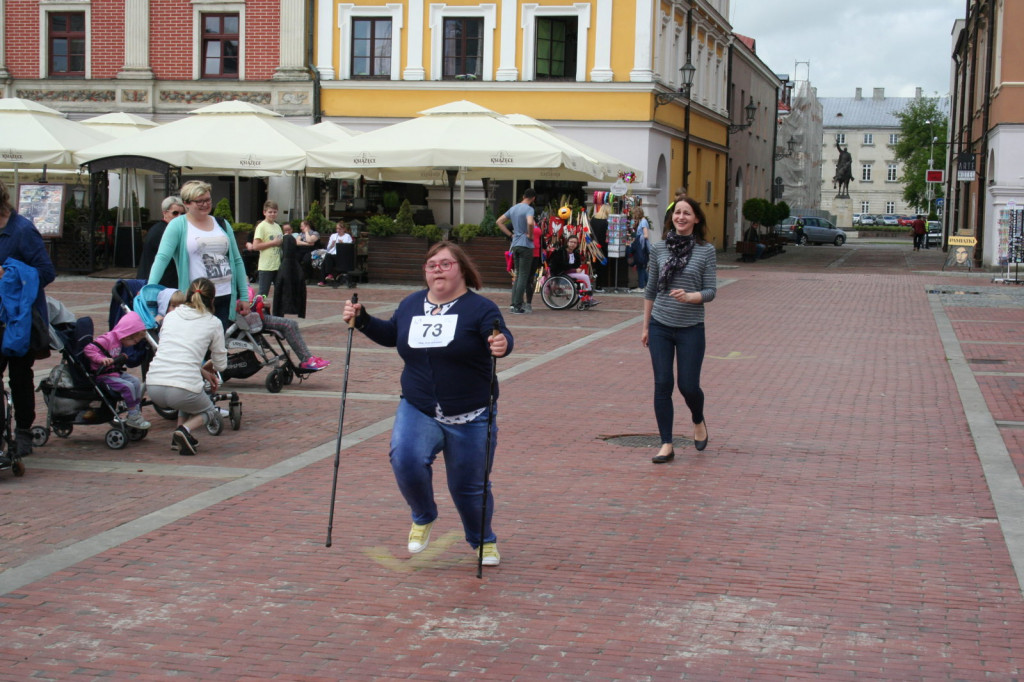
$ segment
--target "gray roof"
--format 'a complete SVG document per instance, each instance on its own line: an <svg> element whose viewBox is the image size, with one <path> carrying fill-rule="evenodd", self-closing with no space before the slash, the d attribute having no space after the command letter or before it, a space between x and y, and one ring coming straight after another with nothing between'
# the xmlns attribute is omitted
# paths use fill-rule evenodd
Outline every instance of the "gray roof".
<svg viewBox="0 0 1024 682"><path fill-rule="evenodd" d="M882 99L873 99L872 97L854 98L819 97L823 110L822 125L824 129L841 128L863 129L868 128L900 128L897 114L914 101L915 97L886 97ZM938 105L941 112L948 116L949 112L949 99L944 97L939 99Z"/></svg>

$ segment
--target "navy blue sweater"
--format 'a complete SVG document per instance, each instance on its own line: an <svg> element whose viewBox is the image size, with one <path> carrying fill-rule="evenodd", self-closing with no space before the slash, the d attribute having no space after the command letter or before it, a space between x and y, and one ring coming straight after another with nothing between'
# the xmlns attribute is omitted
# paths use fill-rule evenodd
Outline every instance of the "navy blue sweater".
<svg viewBox="0 0 1024 682"><path fill-rule="evenodd" d="M56 274L55 269L48 255L44 241L32 222L12 209L7 225L0 233L0 265L9 257L19 260L35 269L39 276L38 290L33 306L40 314L44 321L48 321L44 288L55 279Z"/></svg>
<svg viewBox="0 0 1024 682"><path fill-rule="evenodd" d="M426 289L405 297L389 320L370 317L363 323L357 319L357 325L368 338L383 346L396 347L405 364L401 377L402 396L411 404L424 413L434 417L436 404L447 417L463 414L489 405L491 357L487 341L497 318L501 331L508 340L507 356L512 351L514 343L512 334L506 327L498 306L490 300L471 291L463 295L447 312L446 316L458 315L454 338L445 348L412 349L408 342L410 325L413 317L423 315ZM495 380L495 400L499 394Z"/></svg>

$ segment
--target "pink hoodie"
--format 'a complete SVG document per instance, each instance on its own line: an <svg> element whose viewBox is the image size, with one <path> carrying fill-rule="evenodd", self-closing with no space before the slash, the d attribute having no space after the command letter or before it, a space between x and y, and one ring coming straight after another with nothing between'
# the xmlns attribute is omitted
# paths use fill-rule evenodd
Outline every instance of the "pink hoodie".
<svg viewBox="0 0 1024 682"><path fill-rule="evenodd" d="M102 365L103 361L107 356L112 358L122 353L122 339L144 330L146 328L140 316L134 312L128 312L122 317L111 331L94 338L94 342L102 346L110 356L106 355L93 344L87 344L84 349L84 354L89 360L91 369L98 370Z"/></svg>

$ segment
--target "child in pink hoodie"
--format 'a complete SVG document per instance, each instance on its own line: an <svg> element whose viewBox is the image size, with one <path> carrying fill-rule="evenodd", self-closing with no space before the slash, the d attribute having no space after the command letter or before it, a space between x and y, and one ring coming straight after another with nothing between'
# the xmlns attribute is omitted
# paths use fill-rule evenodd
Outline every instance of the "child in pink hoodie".
<svg viewBox="0 0 1024 682"><path fill-rule="evenodd" d="M144 431L152 425L141 416L140 406L143 391L141 380L125 372L118 366L123 347L130 347L145 339L146 329L141 317L136 312L128 312L118 322L112 330L105 334L95 337L93 341L85 346L84 353L98 382L123 399L128 409L128 414L125 424Z"/></svg>

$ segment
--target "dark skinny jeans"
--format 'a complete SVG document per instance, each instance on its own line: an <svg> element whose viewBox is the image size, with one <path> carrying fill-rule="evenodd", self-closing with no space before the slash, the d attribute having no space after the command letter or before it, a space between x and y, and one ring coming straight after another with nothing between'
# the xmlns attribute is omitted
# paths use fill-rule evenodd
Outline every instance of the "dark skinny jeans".
<svg viewBox="0 0 1024 682"><path fill-rule="evenodd" d="M705 350L705 329L703 324L686 327L668 327L651 318L648 333L648 346L651 357L654 376L654 410L662 444L673 443L672 429L674 418L673 393L674 384L673 365L674 360L678 374L677 380L679 389L691 414L693 424L704 422L704 394L700 386L700 376Z"/></svg>

